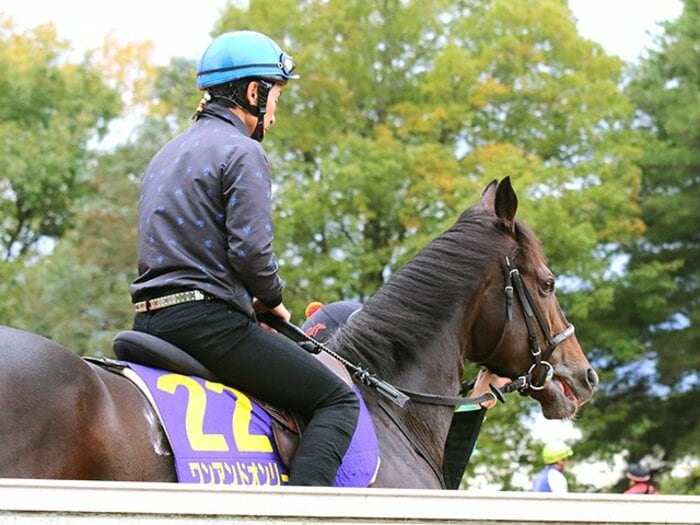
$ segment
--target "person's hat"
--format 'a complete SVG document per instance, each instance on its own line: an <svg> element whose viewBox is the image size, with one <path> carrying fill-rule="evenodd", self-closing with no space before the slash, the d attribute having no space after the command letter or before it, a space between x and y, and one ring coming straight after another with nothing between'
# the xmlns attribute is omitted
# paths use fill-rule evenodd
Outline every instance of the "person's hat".
<svg viewBox="0 0 700 525"><path fill-rule="evenodd" d="M637 482L645 482L650 480L651 476L649 469L640 464L632 464L628 469L626 476L629 480Z"/></svg>
<svg viewBox="0 0 700 525"><path fill-rule="evenodd" d="M555 441L546 444L543 449L542 453L542 457L545 464L553 464L560 460L564 459L573 455L573 450L566 443L559 441Z"/></svg>
<svg viewBox="0 0 700 525"><path fill-rule="evenodd" d="M338 328L349 320L352 315L362 308L362 303L351 300L344 300L326 304L318 302L312 302L306 308L305 312L306 320L300 327L306 334L320 342L326 342Z"/></svg>

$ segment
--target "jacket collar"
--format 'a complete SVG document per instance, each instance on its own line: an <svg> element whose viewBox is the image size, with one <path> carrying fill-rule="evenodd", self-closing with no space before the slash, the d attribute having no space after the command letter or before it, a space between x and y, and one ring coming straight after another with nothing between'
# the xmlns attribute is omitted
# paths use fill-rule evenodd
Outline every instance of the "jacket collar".
<svg viewBox="0 0 700 525"><path fill-rule="evenodd" d="M231 109L229 108L217 103L209 102L202 113L201 117L212 117L220 119L234 126L242 134L247 137L249 136L249 131L241 119L229 110Z"/></svg>

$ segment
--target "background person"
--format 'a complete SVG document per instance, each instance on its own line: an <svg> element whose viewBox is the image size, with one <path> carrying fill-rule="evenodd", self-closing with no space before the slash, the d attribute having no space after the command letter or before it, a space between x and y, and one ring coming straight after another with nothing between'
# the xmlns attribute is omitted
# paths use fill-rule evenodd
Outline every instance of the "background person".
<svg viewBox="0 0 700 525"><path fill-rule="evenodd" d="M565 443L561 441L555 441L545 444L542 453L542 459L545 464L545 468L538 472L533 479L531 491L540 492L547 492L564 493L568 492L568 483L564 473L566 466L567 458L573 455L573 450Z"/></svg>
<svg viewBox="0 0 700 525"><path fill-rule="evenodd" d="M658 494L659 492L657 488L651 483L651 473L649 469L638 463L630 465L626 473L626 476L629 481L629 487L624 492L624 494Z"/></svg>
<svg viewBox="0 0 700 525"><path fill-rule="evenodd" d="M361 302L352 300L341 300L326 304L315 301L308 304L305 310L305 320L301 326L301 328L307 335L324 344L334 333L339 327L349 321L352 315L361 309L363 305Z"/></svg>

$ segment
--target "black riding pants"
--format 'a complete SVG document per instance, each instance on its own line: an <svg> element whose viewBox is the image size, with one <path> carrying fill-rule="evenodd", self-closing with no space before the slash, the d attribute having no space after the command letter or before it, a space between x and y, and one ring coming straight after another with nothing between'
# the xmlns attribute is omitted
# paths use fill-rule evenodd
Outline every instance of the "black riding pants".
<svg viewBox="0 0 700 525"><path fill-rule="evenodd" d="M135 315L134 329L155 335L183 349L206 366L227 384L278 407L298 412L308 421L304 434L290 468L290 485L331 486L354 432L359 413L359 402L355 393L349 386L311 355L283 336L260 327L247 316L219 301L209 300L182 304Z"/></svg>

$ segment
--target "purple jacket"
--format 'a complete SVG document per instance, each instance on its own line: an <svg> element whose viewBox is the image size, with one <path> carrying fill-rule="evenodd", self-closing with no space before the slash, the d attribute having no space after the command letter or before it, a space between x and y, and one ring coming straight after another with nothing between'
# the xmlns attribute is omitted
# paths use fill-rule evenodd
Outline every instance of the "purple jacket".
<svg viewBox="0 0 700 525"><path fill-rule="evenodd" d="M169 142L154 156L142 176L138 224L138 276L131 285L132 300L136 302L188 289L198 289L227 303L253 318L252 297L256 297L271 308L282 302L282 284L272 246L273 232L270 173L268 159L260 144L249 137L244 124L225 107L210 103L192 126Z"/></svg>

